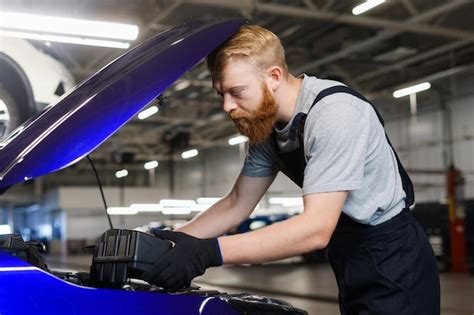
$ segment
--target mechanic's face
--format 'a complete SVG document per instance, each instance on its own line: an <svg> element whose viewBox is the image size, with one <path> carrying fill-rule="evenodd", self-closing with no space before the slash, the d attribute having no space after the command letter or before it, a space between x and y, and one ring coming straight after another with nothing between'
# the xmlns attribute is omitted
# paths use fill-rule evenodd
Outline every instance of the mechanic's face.
<svg viewBox="0 0 474 315"><path fill-rule="evenodd" d="M263 142L271 133L274 125L277 119L277 113L278 107L272 94L268 87L264 77L247 61L241 58L236 59L232 58L224 68L222 72L220 80L213 80L214 87L223 100L223 107L232 119L238 130L243 134L247 136L252 144Z"/></svg>

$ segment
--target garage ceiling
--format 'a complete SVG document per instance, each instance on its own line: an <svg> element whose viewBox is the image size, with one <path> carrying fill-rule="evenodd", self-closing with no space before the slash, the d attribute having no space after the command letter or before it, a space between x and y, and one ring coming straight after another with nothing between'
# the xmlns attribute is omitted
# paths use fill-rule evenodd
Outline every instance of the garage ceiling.
<svg viewBox="0 0 474 315"><path fill-rule="evenodd" d="M290 73L299 74L304 73L320 77L337 79L360 91L376 102L388 120L409 113L408 99L395 100L390 96L394 89L429 78L433 86L432 90L419 96L419 110L430 107L439 95L450 98L452 85L456 78L474 70L474 23L472 17L474 10L474 1L416 0L389 1L360 16L352 16L351 9L363 1L313 0L251 0L237 1L215 0L152 0L130 1L108 0L101 1L21 0L0 0L1 9L7 10L135 24L140 27L140 34L134 46L170 27L192 20L216 17L247 17L250 22L270 29L281 38L286 50ZM212 89L209 74L203 61L184 76L179 82L188 81L189 86L181 90L176 89L176 84L165 92L166 100L162 105L159 113L145 120L134 119L125 126L98 149L93 155L104 169L115 167L112 156L118 152L132 152L136 161L164 160L169 158L169 147L163 139L173 133L190 133L190 145L199 148L227 145L227 139L236 133L232 123L223 112L219 100ZM66 64L79 83L121 54L122 50L55 43L49 47L36 43Z"/></svg>

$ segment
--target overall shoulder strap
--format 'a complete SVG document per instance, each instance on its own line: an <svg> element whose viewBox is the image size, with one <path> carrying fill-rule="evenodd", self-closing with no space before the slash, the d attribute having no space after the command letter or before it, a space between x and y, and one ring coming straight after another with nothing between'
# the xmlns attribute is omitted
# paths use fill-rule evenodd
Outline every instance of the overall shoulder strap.
<svg viewBox="0 0 474 315"><path fill-rule="evenodd" d="M308 115L311 110L319 101L328 96L337 93L347 93L364 101L371 105L375 112L380 122L384 127L384 121L381 115L373 104L362 95L356 91L346 86L340 85L338 86L334 86L323 90L317 95L308 111ZM397 162L399 173L401 177L403 190L404 190L407 196L405 202L407 207L413 205L415 199L413 185L411 180L401 162L386 133L385 134L387 141L395 155ZM297 137L301 139L303 129L307 114L303 113L298 113L290 129L289 139L294 139Z"/></svg>

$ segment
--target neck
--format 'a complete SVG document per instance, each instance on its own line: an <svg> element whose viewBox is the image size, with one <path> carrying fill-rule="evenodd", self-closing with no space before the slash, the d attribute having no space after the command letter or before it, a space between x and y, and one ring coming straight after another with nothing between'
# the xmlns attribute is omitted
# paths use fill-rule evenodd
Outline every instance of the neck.
<svg viewBox="0 0 474 315"><path fill-rule="evenodd" d="M300 78L295 78L293 75L289 74L287 80L283 81L278 90L275 94L275 99L278 106L277 119L279 123L285 123L289 122L294 112L296 105L296 103L303 80Z"/></svg>

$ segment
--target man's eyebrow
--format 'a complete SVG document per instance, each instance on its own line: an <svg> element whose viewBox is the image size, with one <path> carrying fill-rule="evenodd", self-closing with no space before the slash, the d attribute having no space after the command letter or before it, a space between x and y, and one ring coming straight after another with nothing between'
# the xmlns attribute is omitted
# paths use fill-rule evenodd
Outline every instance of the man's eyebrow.
<svg viewBox="0 0 474 315"><path fill-rule="evenodd" d="M236 90L240 90L245 88L248 86L244 85L240 85L236 86L233 86L228 89L230 91L235 92Z"/></svg>
<svg viewBox="0 0 474 315"><path fill-rule="evenodd" d="M243 85L231 86L230 88L226 88L221 85L222 89L222 90L220 89L216 86L213 87L219 95L220 94L227 92L227 91L232 92L237 92L235 91L243 89L247 87L247 85Z"/></svg>

